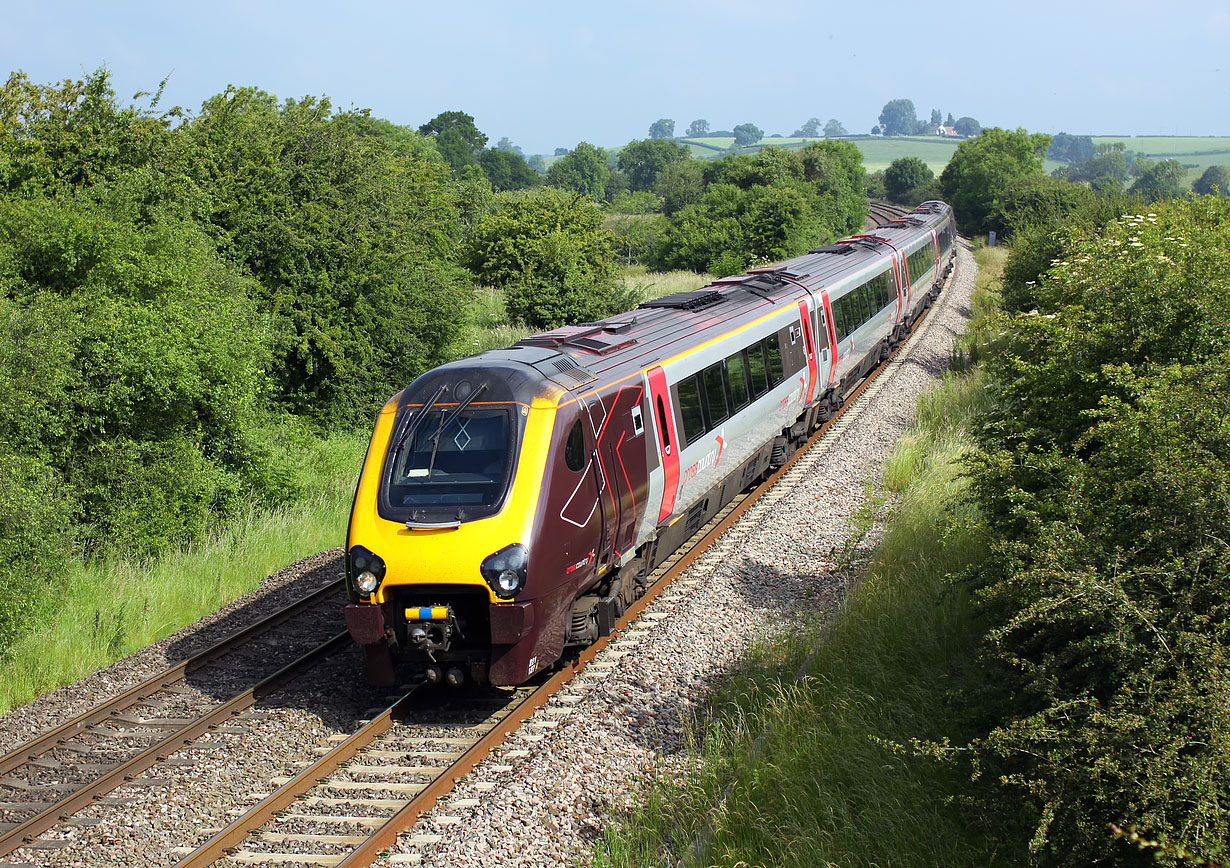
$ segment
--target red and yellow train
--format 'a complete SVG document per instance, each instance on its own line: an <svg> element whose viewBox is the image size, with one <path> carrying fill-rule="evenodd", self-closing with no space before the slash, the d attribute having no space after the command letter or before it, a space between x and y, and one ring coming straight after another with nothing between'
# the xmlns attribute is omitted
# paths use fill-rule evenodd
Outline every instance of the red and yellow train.
<svg viewBox="0 0 1230 868"><path fill-rule="evenodd" d="M398 662L422 668L430 681L520 684L559 660L568 646L592 643L644 590L648 574L739 492L781 463L836 409L861 378L899 343L939 291L953 266L955 225L949 206L930 201L890 224L784 262L645 303L637 309L596 322L562 328L429 370L388 402L379 415L357 489L347 537L348 629L366 651L369 678L380 684L395 680Z"/></svg>

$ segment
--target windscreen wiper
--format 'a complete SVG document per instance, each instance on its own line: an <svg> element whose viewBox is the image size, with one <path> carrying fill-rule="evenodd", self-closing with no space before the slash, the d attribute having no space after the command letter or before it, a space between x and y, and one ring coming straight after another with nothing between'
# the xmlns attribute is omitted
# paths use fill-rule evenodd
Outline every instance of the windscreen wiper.
<svg viewBox="0 0 1230 868"><path fill-rule="evenodd" d="M427 403L414 415L407 421L406 426L394 445L392 451L395 456L404 444L416 430L449 386L445 384L440 386Z"/></svg>
<svg viewBox="0 0 1230 868"><path fill-rule="evenodd" d="M447 417L443 417L439 427L433 436L433 446L426 476L429 481L434 468L434 464L437 454L440 439L445 429L481 394L487 389L487 384L482 384L461 402Z"/></svg>

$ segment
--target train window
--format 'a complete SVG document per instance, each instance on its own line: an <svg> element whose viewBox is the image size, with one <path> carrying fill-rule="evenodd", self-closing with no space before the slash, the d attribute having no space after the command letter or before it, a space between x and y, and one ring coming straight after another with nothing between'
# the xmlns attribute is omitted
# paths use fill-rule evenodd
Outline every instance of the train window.
<svg viewBox="0 0 1230 868"><path fill-rule="evenodd" d="M678 382L677 392L680 417L682 424L682 437L685 443L692 443L705 434L706 428L701 403L701 393L698 375L694 375Z"/></svg>
<svg viewBox="0 0 1230 868"><path fill-rule="evenodd" d="M661 440L663 447L664 454L669 454L671 449L671 443L667 417L662 397L658 394L657 399L657 410L660 428Z"/></svg>
<svg viewBox="0 0 1230 868"><path fill-rule="evenodd" d="M726 420L729 416L723 365L719 363L706 368L703 372L702 377L708 413L708 427L711 429L718 424Z"/></svg>
<svg viewBox="0 0 1230 868"><path fill-rule="evenodd" d="M889 288L887 271L873 278L872 283L874 287L877 300L877 307L882 310L890 304L892 297Z"/></svg>
<svg viewBox="0 0 1230 868"><path fill-rule="evenodd" d="M848 332L845 325L845 319L843 299L837 299L831 301L835 339L839 343L843 340Z"/></svg>
<svg viewBox="0 0 1230 868"><path fill-rule="evenodd" d="M747 373L747 366L745 354L741 352L726 358L726 366L732 401L732 407L736 411L746 406L750 401Z"/></svg>
<svg viewBox="0 0 1230 868"><path fill-rule="evenodd" d="M767 370L763 353L763 342L758 342L746 350L746 356L748 363L748 369L753 397L758 398L767 392L769 388L767 377Z"/></svg>
<svg viewBox="0 0 1230 868"><path fill-rule="evenodd" d="M422 423L396 456L388 480L389 502L396 507L490 507L500 503L506 486L513 430L507 410L470 410L451 418L446 412L434 413Z"/></svg>
<svg viewBox="0 0 1230 868"><path fill-rule="evenodd" d="M585 454L583 430L581 419L577 419L569 432L564 449L564 456L566 467L575 472L581 471L585 465Z"/></svg>
<svg viewBox="0 0 1230 868"><path fill-rule="evenodd" d="M860 324L864 324L872 319L875 312L875 307L871 297L871 288L865 284L858 291L862 312Z"/></svg>
<svg viewBox="0 0 1230 868"><path fill-rule="evenodd" d="M765 340L765 346L769 377L771 385L777 385L784 381L785 374L779 335L771 334Z"/></svg>

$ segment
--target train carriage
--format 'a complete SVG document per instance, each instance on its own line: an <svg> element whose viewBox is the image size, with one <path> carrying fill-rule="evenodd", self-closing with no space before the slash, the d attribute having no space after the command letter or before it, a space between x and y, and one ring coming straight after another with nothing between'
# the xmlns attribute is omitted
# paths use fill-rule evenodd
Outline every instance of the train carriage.
<svg viewBox="0 0 1230 868"><path fill-rule="evenodd" d="M356 494L347 539L348 628L367 653L369 678L391 683L399 661L422 668L431 681L519 684L560 659L566 647L593 642L642 593L649 573L744 488L781 463L836 409L858 380L899 342L938 289L952 252L952 214L944 203L926 203L899 221L780 264L644 303L636 311L527 338L511 348L484 353L428 371L387 403L379 415Z"/></svg>

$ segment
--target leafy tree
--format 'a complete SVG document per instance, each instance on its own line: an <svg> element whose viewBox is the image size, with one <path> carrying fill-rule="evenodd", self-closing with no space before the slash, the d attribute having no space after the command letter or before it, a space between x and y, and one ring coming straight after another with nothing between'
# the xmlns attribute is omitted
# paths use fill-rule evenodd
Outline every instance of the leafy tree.
<svg viewBox="0 0 1230 868"><path fill-rule="evenodd" d="M987 231L996 199L1012 179L1041 174L1044 155L1049 146L1050 135L1032 134L1023 129L1011 131L990 127L978 137L961 142L939 178L946 201L953 205L964 231L974 233Z"/></svg>
<svg viewBox="0 0 1230 868"><path fill-rule="evenodd" d="M566 148L558 147L554 151L554 156L558 157L566 155L570 153L570 149Z"/></svg>
<svg viewBox="0 0 1230 868"><path fill-rule="evenodd" d="M924 161L917 157L903 157L895 160L885 169L884 180L887 195L895 202L906 202L911 191L928 184L935 178L934 173Z"/></svg>
<svg viewBox="0 0 1230 868"><path fill-rule="evenodd" d="M1071 163L1083 163L1094 156L1094 146L1090 136L1075 136L1062 132L1053 137L1050 149L1047 154L1047 158L1052 160Z"/></svg>
<svg viewBox="0 0 1230 868"><path fill-rule="evenodd" d="M841 122L834 118L830 118L824 127L824 136L831 138L849 135L847 131L841 123Z"/></svg>
<svg viewBox="0 0 1230 868"><path fill-rule="evenodd" d="M524 153L520 147L512 143L508 137L501 137L497 143L495 149L502 152L512 153L524 158Z"/></svg>
<svg viewBox="0 0 1230 868"><path fill-rule="evenodd" d="M1149 201L1182 197L1185 191L1186 169L1177 161L1168 159L1160 161L1141 175L1129 189L1130 193L1138 194Z"/></svg>
<svg viewBox="0 0 1230 868"><path fill-rule="evenodd" d="M870 134L876 136L882 135L882 128L878 125L871 127Z"/></svg>
<svg viewBox="0 0 1230 868"><path fill-rule="evenodd" d="M820 136L821 128L821 122L817 117L812 117L800 128L793 133L794 137L800 137L815 138Z"/></svg>
<svg viewBox="0 0 1230 868"><path fill-rule="evenodd" d="M955 130L959 135L969 137L981 135L982 129L978 121L971 117L965 116L957 120L953 126Z"/></svg>
<svg viewBox="0 0 1230 868"><path fill-rule="evenodd" d="M932 108L930 116L930 124L938 126L942 124L942 118L943 116L940 110Z"/></svg>
<svg viewBox="0 0 1230 868"><path fill-rule="evenodd" d="M654 122L649 129L649 139L666 139L673 138L675 122L670 119L663 118Z"/></svg>
<svg viewBox="0 0 1230 868"><path fill-rule="evenodd" d="M671 215L689 205L696 203L702 198L705 188L701 161L689 159L682 161L672 162L665 166L657 178L654 190L662 200L664 214Z"/></svg>
<svg viewBox="0 0 1230 868"><path fill-rule="evenodd" d="M501 191L524 189L537 185L542 180L539 176L524 158L517 151L494 148L483 151L478 158L478 163L494 189Z"/></svg>
<svg viewBox="0 0 1230 868"><path fill-rule="evenodd" d="M1223 197L1230 196L1230 171L1226 166L1216 165L1208 167L1192 185L1193 191L1199 195L1219 195Z"/></svg>
<svg viewBox="0 0 1230 868"><path fill-rule="evenodd" d="M473 117L461 111L448 111L440 114L419 128L420 133L433 139L442 157L457 173L467 166L476 165L478 156L486 145L487 137L475 127Z"/></svg>
<svg viewBox="0 0 1230 868"><path fill-rule="evenodd" d="M505 288L509 315L533 327L550 328L569 322L580 322L609 314L618 300L614 290L615 269L611 235L602 227L604 216L599 206L583 195L551 187L531 192L503 195L499 209L483 220L467 250L467 262L483 282Z"/></svg>
<svg viewBox="0 0 1230 868"><path fill-rule="evenodd" d="M117 105L108 70L102 68L77 81L67 80L56 86L35 85L21 72L12 73L0 92L0 190L19 195L37 195L59 188L79 188L116 181L128 172L157 162L161 157L175 158L168 153L175 143L169 129L179 109L155 115L156 95L149 111L131 107L123 109Z"/></svg>
<svg viewBox="0 0 1230 868"><path fill-rule="evenodd" d="M541 176L546 175L547 169L545 158L540 154L534 154L529 158L528 163L532 169Z"/></svg>
<svg viewBox="0 0 1230 868"><path fill-rule="evenodd" d="M606 150L585 142L580 142L572 151L561 157L552 164L547 173L547 181L554 186L586 195L596 200L600 200L605 196L607 183L610 179Z"/></svg>
<svg viewBox="0 0 1230 868"><path fill-rule="evenodd" d="M620 151L617 160L617 169L627 175L630 190L641 192L653 190L659 175L669 164L690 159L690 153L687 147L665 139L651 139L631 142Z"/></svg>
<svg viewBox="0 0 1230 868"><path fill-rule="evenodd" d="M734 129L735 144L740 147L747 147L759 141L763 138L763 131L755 125L751 123L737 125Z"/></svg>
<svg viewBox="0 0 1230 868"><path fill-rule="evenodd" d="M258 301L273 319L275 337L271 367L277 398L286 408L322 422L366 424L372 408L424 369L447 359L449 344L462 328L470 281L449 260L458 232L458 186L442 164L394 152L382 139L359 133L352 113L333 113L328 100L289 100L281 105L268 94L244 87L211 98L184 131L193 148L191 177L210 192L210 218L225 251L260 280Z"/></svg>
<svg viewBox="0 0 1230 868"><path fill-rule="evenodd" d="M953 116L951 112L949 112L944 123L945 126L952 127L956 124Z"/></svg>
<svg viewBox="0 0 1230 868"><path fill-rule="evenodd" d="M702 119L698 119L691 122L687 130L687 137L705 137L709 135L709 121Z"/></svg>
<svg viewBox="0 0 1230 868"><path fill-rule="evenodd" d="M894 99L885 104L878 119L883 135L895 136L913 134L918 122L914 105L910 99Z"/></svg>

